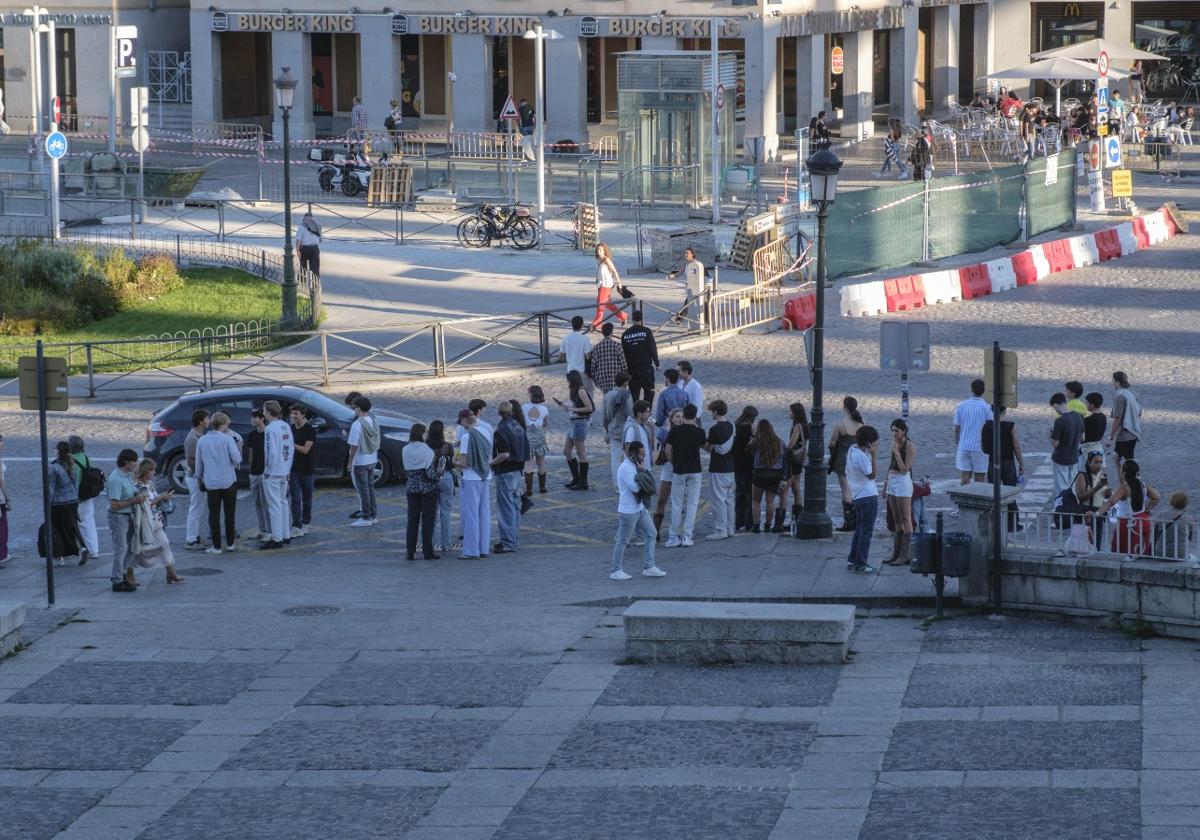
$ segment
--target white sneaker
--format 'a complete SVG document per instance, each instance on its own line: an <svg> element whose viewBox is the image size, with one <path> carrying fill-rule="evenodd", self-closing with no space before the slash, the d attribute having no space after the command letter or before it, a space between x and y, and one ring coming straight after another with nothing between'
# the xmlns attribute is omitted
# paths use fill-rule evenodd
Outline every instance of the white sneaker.
<svg viewBox="0 0 1200 840"><path fill-rule="evenodd" d="M681 546L682 543L678 536L670 536L663 546L666 548L672 548Z"/></svg>
<svg viewBox="0 0 1200 840"><path fill-rule="evenodd" d="M258 539L263 536L263 532L259 529L255 528L241 535L248 539Z"/></svg>
<svg viewBox="0 0 1200 840"><path fill-rule="evenodd" d="M299 527L292 527L290 533L291 538L295 538L300 537L304 535L303 529Z"/></svg>
<svg viewBox="0 0 1200 840"><path fill-rule="evenodd" d="M223 551L230 552L237 552L238 548L236 543L232 543L226 547Z"/></svg>
<svg viewBox="0 0 1200 840"><path fill-rule="evenodd" d="M609 578L610 580L619 581L625 581L630 580L633 576L621 570L610 573Z"/></svg>
<svg viewBox="0 0 1200 840"><path fill-rule="evenodd" d="M211 555L221 555L223 550L211 546L205 549L205 553Z"/></svg>
<svg viewBox="0 0 1200 840"><path fill-rule="evenodd" d="M653 566L642 571L642 575L648 577L662 577L667 576L665 572L656 566Z"/></svg>
<svg viewBox="0 0 1200 840"><path fill-rule="evenodd" d="M301 525L298 529L298 536L302 537L307 535L307 526Z"/></svg>
<svg viewBox="0 0 1200 840"><path fill-rule="evenodd" d="M680 544L683 547L694 547L694 541L690 538L684 537Z"/></svg>
<svg viewBox="0 0 1200 840"><path fill-rule="evenodd" d="M369 527L374 524L374 520L360 518L355 520L350 523L350 527Z"/></svg>
<svg viewBox="0 0 1200 840"><path fill-rule="evenodd" d="M373 518L368 521L369 526L375 526L377 523L377 519Z"/></svg>
<svg viewBox="0 0 1200 840"><path fill-rule="evenodd" d="M711 534L705 539L712 541L721 540L726 539L733 536L727 532L715 532Z"/></svg>

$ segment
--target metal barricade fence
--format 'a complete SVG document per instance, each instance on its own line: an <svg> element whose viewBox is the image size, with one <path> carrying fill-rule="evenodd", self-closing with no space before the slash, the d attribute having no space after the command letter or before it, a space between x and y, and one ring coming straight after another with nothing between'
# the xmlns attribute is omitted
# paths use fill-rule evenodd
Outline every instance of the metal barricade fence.
<svg viewBox="0 0 1200 840"><path fill-rule="evenodd" d="M1013 548L1065 554L1105 553L1134 558L1197 563L1197 529L1193 520L1184 513L1169 510L1161 513L1157 511L1147 519L1057 513L1049 511L1026 512L1009 516L1006 534L1006 544ZM1014 518L1020 523L1020 529L1012 529Z"/></svg>

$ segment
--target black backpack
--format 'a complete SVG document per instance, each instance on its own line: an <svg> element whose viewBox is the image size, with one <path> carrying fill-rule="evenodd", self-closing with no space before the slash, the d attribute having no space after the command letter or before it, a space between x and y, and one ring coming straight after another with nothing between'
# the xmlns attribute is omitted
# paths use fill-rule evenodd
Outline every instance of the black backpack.
<svg viewBox="0 0 1200 840"><path fill-rule="evenodd" d="M90 464L90 459L87 459L82 467L82 474L78 494L79 501L86 501L98 497L105 488L105 478L103 472Z"/></svg>
<svg viewBox="0 0 1200 840"><path fill-rule="evenodd" d="M386 130L391 131L395 129L396 124L395 120L392 115L389 114L384 121L384 126Z"/></svg>

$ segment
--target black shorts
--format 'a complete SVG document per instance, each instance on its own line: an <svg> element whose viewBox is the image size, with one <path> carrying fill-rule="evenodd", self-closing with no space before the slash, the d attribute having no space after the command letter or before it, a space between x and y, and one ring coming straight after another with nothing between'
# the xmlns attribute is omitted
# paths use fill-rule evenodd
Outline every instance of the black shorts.
<svg viewBox="0 0 1200 840"><path fill-rule="evenodd" d="M1114 450L1119 457L1123 459L1132 459L1134 456L1134 451L1138 441L1134 439L1122 441L1119 440L1115 442Z"/></svg>

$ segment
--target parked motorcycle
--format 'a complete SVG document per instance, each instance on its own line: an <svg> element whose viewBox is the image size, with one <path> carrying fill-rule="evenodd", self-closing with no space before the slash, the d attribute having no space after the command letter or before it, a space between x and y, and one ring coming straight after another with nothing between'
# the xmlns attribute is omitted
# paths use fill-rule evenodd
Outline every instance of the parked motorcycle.
<svg viewBox="0 0 1200 840"><path fill-rule="evenodd" d="M348 155L321 148L313 148L309 154L310 160L321 164L318 170L318 182L324 192L332 192L339 187L346 197L353 197L368 190L371 168L369 160L364 156L354 151Z"/></svg>

